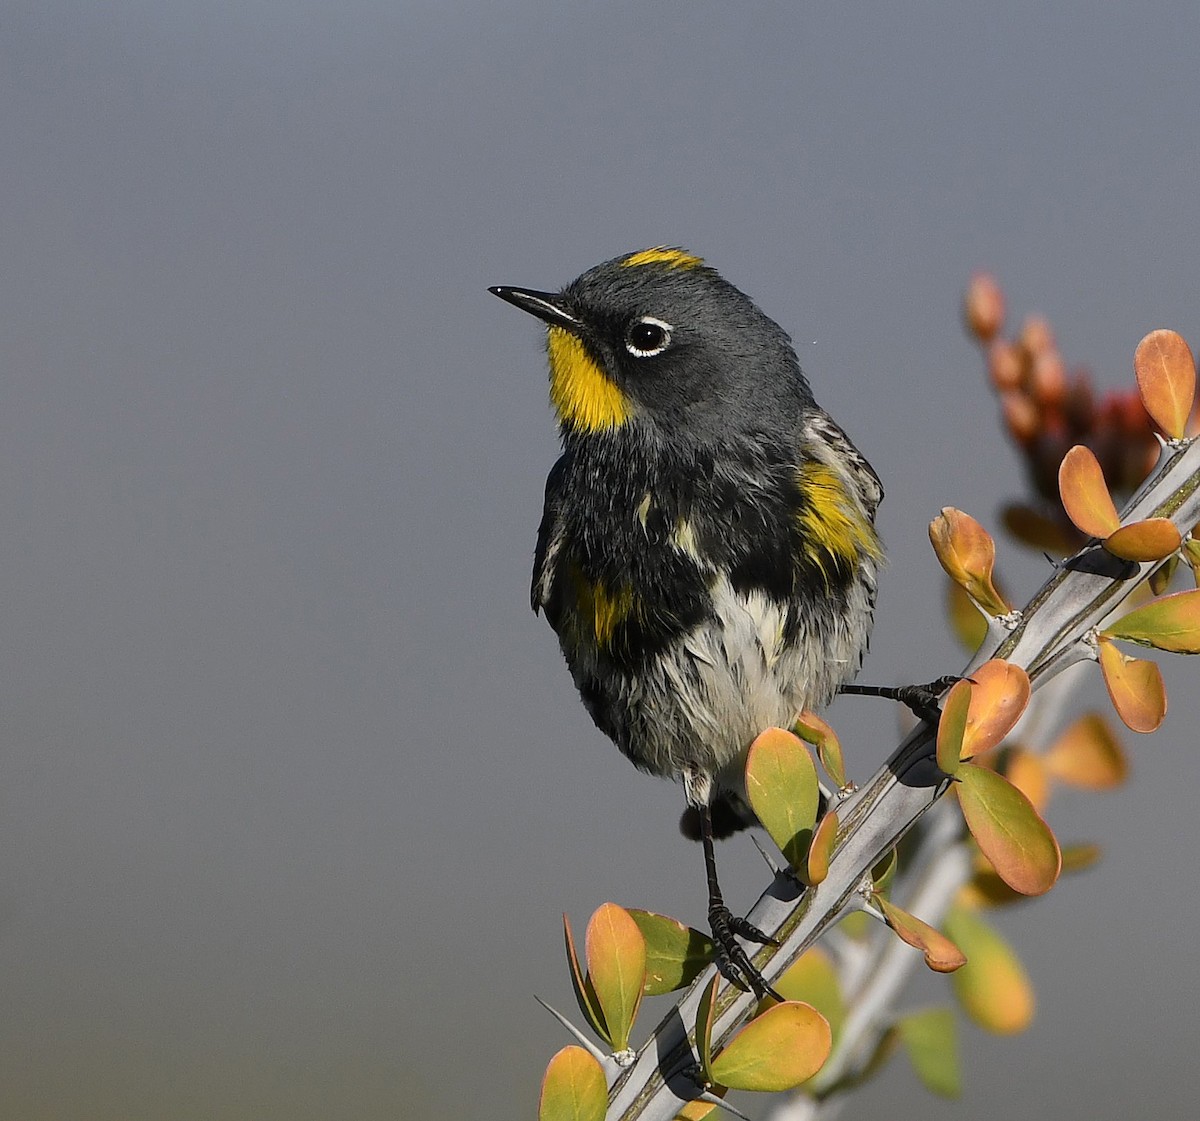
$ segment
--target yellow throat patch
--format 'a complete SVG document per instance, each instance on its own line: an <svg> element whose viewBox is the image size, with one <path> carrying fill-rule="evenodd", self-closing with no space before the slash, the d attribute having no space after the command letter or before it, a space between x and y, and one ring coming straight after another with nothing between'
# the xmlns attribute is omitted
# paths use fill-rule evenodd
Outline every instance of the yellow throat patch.
<svg viewBox="0 0 1200 1121"><path fill-rule="evenodd" d="M631 411L628 399L591 358L579 338L560 327L549 326L547 347L550 369L550 398L560 422L583 432L596 432L618 427L628 419Z"/></svg>

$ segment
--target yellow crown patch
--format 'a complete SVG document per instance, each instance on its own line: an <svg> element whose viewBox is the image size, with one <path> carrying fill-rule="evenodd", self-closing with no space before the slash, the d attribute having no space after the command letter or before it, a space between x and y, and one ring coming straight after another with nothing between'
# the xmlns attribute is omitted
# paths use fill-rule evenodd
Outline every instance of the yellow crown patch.
<svg viewBox="0 0 1200 1121"><path fill-rule="evenodd" d="M689 254L681 249L657 246L630 255L621 262L622 267L631 267L652 264L662 264L669 268L689 269L698 267L703 264L702 258Z"/></svg>

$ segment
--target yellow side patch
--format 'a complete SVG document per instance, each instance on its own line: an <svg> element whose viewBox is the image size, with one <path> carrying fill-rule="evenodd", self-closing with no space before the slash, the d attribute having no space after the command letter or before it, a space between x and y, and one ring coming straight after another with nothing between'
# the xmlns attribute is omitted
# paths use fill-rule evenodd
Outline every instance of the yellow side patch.
<svg viewBox="0 0 1200 1121"><path fill-rule="evenodd" d="M629 267L659 263L671 268L691 269L703 265L702 259L677 248L657 246L633 254L625 258L620 264L624 267Z"/></svg>
<svg viewBox="0 0 1200 1121"><path fill-rule="evenodd" d="M631 413L628 399L591 358L579 338L560 327L550 326L547 347L550 369L550 399L560 421L582 431L593 432L617 427L626 421Z"/></svg>
<svg viewBox="0 0 1200 1121"><path fill-rule="evenodd" d="M599 647L604 648L610 645L616 629L632 612L634 605L633 591L627 585L613 592L603 585L590 582L576 568L572 573L576 594L576 619L580 640L593 639Z"/></svg>
<svg viewBox="0 0 1200 1121"><path fill-rule="evenodd" d="M799 486L805 500L800 519L806 555L817 565L828 581L832 567L854 567L860 557L865 556L878 560L882 557L882 548L874 528L847 494L843 482L833 469L819 462L806 462L799 469Z"/></svg>

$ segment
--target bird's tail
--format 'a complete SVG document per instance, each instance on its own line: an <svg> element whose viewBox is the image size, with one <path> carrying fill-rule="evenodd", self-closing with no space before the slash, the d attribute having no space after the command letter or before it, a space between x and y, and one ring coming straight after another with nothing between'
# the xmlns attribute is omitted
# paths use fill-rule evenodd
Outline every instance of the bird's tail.
<svg viewBox="0 0 1200 1121"><path fill-rule="evenodd" d="M724 839L743 829L759 824L758 819L743 797L736 792L721 788L717 792L711 806L713 833L714 839ZM688 806L681 815L680 830L685 837L698 842L701 838L700 815L696 807Z"/></svg>

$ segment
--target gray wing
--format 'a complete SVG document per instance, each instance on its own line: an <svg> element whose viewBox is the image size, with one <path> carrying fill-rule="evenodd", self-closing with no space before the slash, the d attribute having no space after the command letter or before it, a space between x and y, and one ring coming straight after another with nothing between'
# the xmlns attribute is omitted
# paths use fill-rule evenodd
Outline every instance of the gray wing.
<svg viewBox="0 0 1200 1121"><path fill-rule="evenodd" d="M818 412L807 419L810 430L838 451L865 511L873 523L879 505L884 497L884 490L880 479L870 464L854 445L839 426L826 413Z"/></svg>
<svg viewBox="0 0 1200 1121"><path fill-rule="evenodd" d="M536 613L544 609L549 601L556 561L563 542L564 528L561 513L563 482L566 472L567 458L564 454L554 465L547 477L543 514L539 525L531 585L531 606Z"/></svg>

